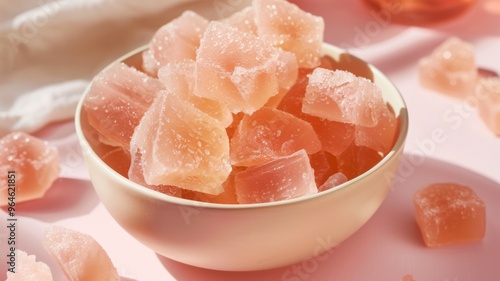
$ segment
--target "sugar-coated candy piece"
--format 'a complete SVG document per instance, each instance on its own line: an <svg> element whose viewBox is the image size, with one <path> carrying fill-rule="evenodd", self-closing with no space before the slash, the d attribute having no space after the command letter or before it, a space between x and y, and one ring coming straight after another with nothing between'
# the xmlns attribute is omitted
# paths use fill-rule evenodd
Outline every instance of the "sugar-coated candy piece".
<svg viewBox="0 0 500 281"><path fill-rule="evenodd" d="M170 185L182 188L216 195L223 192L222 184L227 178L231 170L229 162L229 140L224 127L220 122L201 111L188 102L172 94L164 93L159 96L145 114L135 131L131 141L130 154L135 155L141 152L141 163L147 185Z"/></svg>
<svg viewBox="0 0 500 281"><path fill-rule="evenodd" d="M283 111L271 108L264 107L250 115L244 116L230 142L230 157L232 165L241 166L249 166L262 164L278 157L286 156L303 149L309 154L317 153L321 148L321 144L312 126L303 120Z"/></svg>
<svg viewBox="0 0 500 281"><path fill-rule="evenodd" d="M324 22L321 17L315 16L302 10L296 5L283 0L254 0L253 5L255 12L258 35L265 41L274 46L293 53L296 55L299 67L304 68L312 68L318 66L323 42Z"/></svg>
<svg viewBox="0 0 500 281"><path fill-rule="evenodd" d="M131 162L127 174L129 179L134 182L150 189L172 196L177 197L182 197L183 189L175 186L167 185L151 185L147 183L144 178L144 172L142 166L142 155L139 151L131 155Z"/></svg>
<svg viewBox="0 0 500 281"><path fill-rule="evenodd" d="M249 33L242 32L231 26L220 22L211 22L208 27L200 43L196 59L196 81L194 93L195 95L223 102L233 113L243 112L250 114L261 107L273 96L278 95L280 84L284 84L283 77L288 76L282 71L290 68L280 66L290 64L281 60L289 58L282 55L279 49L271 47L259 38Z"/></svg>
<svg viewBox="0 0 500 281"><path fill-rule="evenodd" d="M17 249L15 258L16 260L15 273L13 272L7 271L7 277L6 281L52 281L53 279L51 271L49 267L44 263L40 261L36 261L36 257L33 255L29 255L25 252L21 250Z"/></svg>
<svg viewBox="0 0 500 281"><path fill-rule="evenodd" d="M295 198L311 194L317 193L317 188L315 183L314 172L310 165L308 156L305 150L301 150L288 156L280 157L264 164L249 167L244 171L237 173L235 177L235 184L237 199L240 204L271 202Z"/></svg>
<svg viewBox="0 0 500 281"><path fill-rule="evenodd" d="M347 177L341 172L337 172L337 173L332 174L322 185L318 187L318 191L320 192L325 191L331 189L348 181Z"/></svg>
<svg viewBox="0 0 500 281"><path fill-rule="evenodd" d="M486 225L486 212L485 205L481 198L469 187L460 184L448 182L442 183L434 183L422 188L415 193L413 202L414 204L416 220L421 232L425 244L429 247L434 247L474 242L479 241L484 237Z"/></svg>
<svg viewBox="0 0 500 281"><path fill-rule="evenodd" d="M158 77L165 87L166 91L176 95L180 98L184 99L193 104L193 106L218 120L226 127L230 125L232 121L232 114L227 107L218 101L202 97L196 96L193 94L195 82L195 73L196 63L193 61L181 61L183 62L170 63L161 68L158 73Z"/></svg>
<svg viewBox="0 0 500 281"><path fill-rule="evenodd" d="M0 139L0 171L4 176L0 178L0 206L8 205L10 197L15 199L15 203L19 203L35 199L42 198L59 176L60 172L59 155L57 149L49 145L46 141L42 140L23 132L13 132ZM9 183L16 187L15 196L10 196Z"/></svg>
<svg viewBox="0 0 500 281"><path fill-rule="evenodd" d="M214 195L188 190L182 190L182 198L189 199L204 202L223 204L238 204L236 193L235 184L235 175L239 172L243 171L247 168L243 167L233 167L231 172L227 179L222 185L224 191L218 195Z"/></svg>
<svg viewBox="0 0 500 281"><path fill-rule="evenodd" d="M84 101L83 106L87 114L88 121L96 130L99 134L100 141L106 144L114 146L122 147L128 150L130 140L135 128L148 108L155 98L157 94L163 87L159 80L151 77L137 70L122 63L115 63L98 74L93 80Z"/></svg>
<svg viewBox="0 0 500 281"><path fill-rule="evenodd" d="M309 70L301 69L296 82L293 86L282 99L277 107L279 109L292 114L306 121L312 125L322 144L322 149L336 156L340 155L354 140L354 125L347 123L331 121L326 119L310 115L302 112L302 106L308 82L308 76L313 70Z"/></svg>
<svg viewBox="0 0 500 281"><path fill-rule="evenodd" d="M255 21L255 11L253 6L248 6L241 10L222 20L225 23L234 27L243 32L252 33L250 34L258 35L257 28Z"/></svg>
<svg viewBox="0 0 500 281"><path fill-rule="evenodd" d="M394 113L387 108L384 108L380 114L378 123L374 127L356 126L355 129L355 144L358 146L364 146L380 152L384 155L387 155L391 150L394 144L398 128L398 121Z"/></svg>
<svg viewBox="0 0 500 281"><path fill-rule="evenodd" d="M184 12L181 16L169 22L157 30L151 41L151 48L153 57L157 60L160 66L166 65L168 63L186 60L195 60L196 56L196 52L200 44L200 40L202 37L204 32L208 25L208 20L196 13L188 10Z"/></svg>
<svg viewBox="0 0 500 281"><path fill-rule="evenodd" d="M70 281L93 280L103 280L116 281L121 280L111 260L101 245L91 236L74 230L59 226L49 226L42 241L45 248L57 262L67 277Z"/></svg>
<svg viewBox="0 0 500 281"><path fill-rule="evenodd" d="M469 95L473 94L478 74L474 54L473 46L455 37L453 37L440 44L429 56L422 58L419 62L419 73L420 81L423 86L454 97L460 98L464 98Z"/></svg>
<svg viewBox="0 0 500 281"><path fill-rule="evenodd" d="M349 72L341 70L334 71L321 68L316 68L309 77L309 82L306 88L306 93L303 101L302 110L305 113L333 121L349 123L356 125L371 127L375 126L378 122L381 114L384 110L386 106L383 100L380 89L368 79L356 76Z"/></svg>
<svg viewBox="0 0 500 281"><path fill-rule="evenodd" d="M500 136L500 78L496 77L491 77L489 78L480 79L480 80L477 86L475 95L477 99L477 107L480 118L482 119L484 123L492 132L498 136Z"/></svg>

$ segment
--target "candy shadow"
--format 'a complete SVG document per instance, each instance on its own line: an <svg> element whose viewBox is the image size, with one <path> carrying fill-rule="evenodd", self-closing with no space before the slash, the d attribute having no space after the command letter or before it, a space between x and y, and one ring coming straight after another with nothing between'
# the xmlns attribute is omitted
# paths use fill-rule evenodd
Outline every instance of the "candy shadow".
<svg viewBox="0 0 500 281"><path fill-rule="evenodd" d="M91 183L87 181L59 178L42 198L17 204L16 215L24 216L46 222L53 222L71 217L77 217L91 212L100 202L93 188Z"/></svg>

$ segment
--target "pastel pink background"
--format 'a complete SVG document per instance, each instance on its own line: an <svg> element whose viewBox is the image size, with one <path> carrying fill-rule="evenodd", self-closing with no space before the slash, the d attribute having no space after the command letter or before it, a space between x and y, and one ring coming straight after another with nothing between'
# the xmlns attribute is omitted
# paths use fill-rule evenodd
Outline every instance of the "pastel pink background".
<svg viewBox="0 0 500 281"><path fill-rule="evenodd" d="M464 16L454 21L430 27L411 27L391 24L383 26L359 1L328 0L302 1L294 0L304 9L325 18L326 26L325 41L349 49L352 53L373 64L389 76L400 90L406 100L410 117L410 128L403 162L395 183L382 207L362 229L342 244L320 258L313 258L291 266L259 272L221 272L192 267L159 256L136 241L118 226L100 203L89 181L71 121L59 123L41 130L37 135L47 139L59 148L63 161L63 177L56 182L44 199L18 205L18 247L36 256L49 265L56 280L64 280L64 276L42 247L41 240L44 229L51 224L63 225L92 235L107 251L123 280L202 280L213 281L236 280L260 280L264 281L287 280L341 280L346 281L377 280L400 280L405 274L412 274L417 281L456 281L475 280L490 281L499 280L500 272L500 220L496 217L500 212L500 138L493 135L483 124L475 110L462 101L447 97L421 87L418 81L417 61L450 36L457 36L474 44L478 65L500 72L500 0L483 0ZM456 181L473 187L487 204L487 232L483 242L475 244L437 249L430 249L423 246L413 215L411 200L414 192L422 186L434 181ZM444 134L444 139L433 139L436 130ZM0 272L5 272L5 264L1 257ZM5 222L5 212L0 211L0 221ZM5 236L3 228L0 237Z"/></svg>

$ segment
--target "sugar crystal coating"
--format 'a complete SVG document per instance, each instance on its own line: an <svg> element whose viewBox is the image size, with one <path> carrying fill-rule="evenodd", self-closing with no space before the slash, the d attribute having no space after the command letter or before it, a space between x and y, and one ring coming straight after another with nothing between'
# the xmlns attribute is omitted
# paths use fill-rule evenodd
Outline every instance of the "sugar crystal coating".
<svg viewBox="0 0 500 281"><path fill-rule="evenodd" d="M45 233L43 240L43 246L52 256L56 260L68 279L69 281L92 280L120 280L118 273L107 253L97 241L89 235L73 230L59 226L50 226Z"/></svg>
<svg viewBox="0 0 500 281"><path fill-rule="evenodd" d="M248 6L241 10L222 20L225 23L234 27L243 32L250 33L254 35L258 35L257 28L255 21L255 11L253 6Z"/></svg>
<svg viewBox="0 0 500 281"><path fill-rule="evenodd" d="M211 22L208 27L200 43L196 59L196 81L194 95L224 102L232 113L244 112L250 114L265 104L269 98L278 94L280 85L284 83L282 78L288 76L280 70L286 70L288 63L281 60L290 58L281 54L281 50L270 46L256 36L239 30L221 22Z"/></svg>
<svg viewBox="0 0 500 281"><path fill-rule="evenodd" d="M447 40L437 47L429 56L422 58L419 62L419 75L422 85L429 88L445 94L459 98L464 98L468 95L473 94L478 74L472 45L454 37Z"/></svg>
<svg viewBox="0 0 500 281"><path fill-rule="evenodd" d="M158 80L122 63L115 63L98 74L93 80L84 102L83 106L87 114L89 123L98 131L100 140L102 142L109 145L128 148L133 131L148 108L155 98L158 92L164 88Z"/></svg>
<svg viewBox="0 0 500 281"><path fill-rule="evenodd" d="M15 199L16 203L42 198L59 176L60 172L59 155L57 149L49 145L47 142L23 132L13 132L0 139L0 171L4 176L0 178L0 206L8 205L9 189L8 191L9 179L8 175L12 174L16 178L14 179L16 188ZM12 171L15 173L8 173Z"/></svg>
<svg viewBox="0 0 500 281"><path fill-rule="evenodd" d="M296 82L293 86L282 99L277 107L279 109L292 114L306 121L312 125L322 144L322 149L336 156L341 154L354 140L355 127L351 124L333 121L307 114L302 111L302 105L306 93L306 89L309 80L308 75L313 71L308 69L307 70L301 69Z"/></svg>
<svg viewBox="0 0 500 281"><path fill-rule="evenodd" d="M323 40L324 26L324 22L322 18L303 11L297 6L284 0L254 0L253 3L255 10L257 30L260 37L265 41L274 46L293 53L297 56L298 66L304 68L312 68L318 66Z"/></svg>
<svg viewBox="0 0 500 281"><path fill-rule="evenodd" d="M40 261L35 261L36 257L33 255L29 255L25 252L21 250L17 249L16 252L16 262L15 273L7 271L7 277L6 281L52 281L53 279L50 268L44 263Z"/></svg>
<svg viewBox="0 0 500 281"><path fill-rule="evenodd" d="M196 57L196 51L200 44L200 40L204 32L208 25L208 20L207 20L193 11L186 11L180 16L161 27L154 35L151 41L151 48L153 57L157 60L160 66L166 65L168 63L186 60L194 60Z"/></svg>
<svg viewBox="0 0 500 281"><path fill-rule="evenodd" d="M387 155L391 150L394 144L397 135L398 127L398 121L393 112L388 109L389 108L384 108L379 115L378 122L374 127L356 126L355 129L355 144L358 146L363 146L368 147L377 151L380 151L383 155Z"/></svg>
<svg viewBox="0 0 500 281"><path fill-rule="evenodd" d="M175 95L167 93L161 93L146 113L135 131L131 141L130 152L132 156L141 153L141 163L147 185L170 185L182 188L216 195L223 191L221 185L227 178L231 170L229 162L229 140L224 127L220 122L201 111L186 101L179 98ZM135 161L131 161L133 167Z"/></svg>
<svg viewBox="0 0 500 281"><path fill-rule="evenodd" d="M496 77L492 77L488 78L480 79L480 80L476 89L475 95L477 98L477 109L480 117L484 123L492 132L498 136L500 136L500 78Z"/></svg>
<svg viewBox="0 0 500 281"><path fill-rule="evenodd" d="M378 123L380 114L384 111L385 106L380 89L369 80L356 76L349 72L341 70L334 71L321 68L316 68L309 77L309 81L302 107L302 111L311 115L327 119L333 121L349 123L362 126L373 127Z"/></svg>
<svg viewBox="0 0 500 281"><path fill-rule="evenodd" d="M280 157L264 164L249 167L244 171L237 173L235 178L237 199L240 204L269 202L278 201L295 198L311 194L317 193L317 189L314 177L314 172L311 168L307 154L304 149L288 156Z"/></svg>
<svg viewBox="0 0 500 281"><path fill-rule="evenodd" d="M183 62L170 63L161 68L158 73L158 77L165 87L165 90L170 93L177 95L179 98L184 99L193 104L193 106L204 112L214 118L220 121L225 128L230 125L232 121L232 115L228 108L225 105L218 101L202 97L196 96L193 94L195 83L195 71L196 65L194 61L181 61Z"/></svg>
<svg viewBox="0 0 500 281"><path fill-rule="evenodd" d="M421 232L425 244L430 247L434 247L466 243L478 241L482 239L485 233L486 223L486 215L485 204L481 199L471 188L455 183L448 183L434 183L422 188L415 193L413 202L414 204L416 220Z"/></svg>
<svg viewBox="0 0 500 281"><path fill-rule="evenodd" d="M275 109L264 107L250 115L244 116L230 142L230 155L232 164L238 166L248 166L261 164L278 157L287 156L304 148L309 155L318 152L321 148L321 144L314 130L310 124L288 113Z"/></svg>

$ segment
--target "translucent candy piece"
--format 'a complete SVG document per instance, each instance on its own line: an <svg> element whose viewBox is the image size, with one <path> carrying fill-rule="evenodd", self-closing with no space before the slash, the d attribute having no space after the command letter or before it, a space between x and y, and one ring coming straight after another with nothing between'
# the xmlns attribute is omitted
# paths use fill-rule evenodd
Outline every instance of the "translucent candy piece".
<svg viewBox="0 0 500 281"><path fill-rule="evenodd" d="M136 154L131 155L131 163L128 172L128 178L132 181L143 186L148 188L171 196L178 197L182 197L183 190L179 187L168 185L153 185L147 184L144 178L144 172L142 166L142 154L139 152L134 153Z"/></svg>
<svg viewBox="0 0 500 281"><path fill-rule="evenodd" d="M131 158L129 152L127 151L122 150L124 149L118 147L111 150L105 153L101 158L108 166L121 175L125 177L128 177L128 171L130 167L131 162Z"/></svg>
<svg viewBox="0 0 500 281"><path fill-rule="evenodd" d="M331 175L322 185L318 187L318 191L320 192L328 190L340 185L348 181L347 177L341 172L337 172L337 173Z"/></svg>
<svg viewBox="0 0 500 281"><path fill-rule="evenodd" d="M255 36L249 33L242 32L228 25L218 22L211 22L208 27L201 41L196 60L196 81L194 95L224 102L232 113L244 112L250 114L264 105L269 98L277 94L279 90L278 71L282 57L277 49L270 46ZM280 79L285 75L279 74Z"/></svg>
<svg viewBox="0 0 500 281"><path fill-rule="evenodd" d="M45 233L43 240L43 244L45 248L52 256L56 260L68 279L69 281L92 280L121 280L111 260L100 244L93 238L89 235L59 226L50 226Z"/></svg>
<svg viewBox="0 0 500 281"><path fill-rule="evenodd" d="M275 109L264 107L250 115L244 116L230 142L230 155L232 164L238 166L249 166L262 164L278 157L286 156L303 149L309 154L317 153L321 148L321 144L312 126L308 123L288 113Z"/></svg>
<svg viewBox="0 0 500 281"><path fill-rule="evenodd" d="M316 68L309 77L309 84L307 85L305 97L303 101L302 110L305 113L332 121L342 122L369 127L375 126L378 122L380 114L383 112L386 106L382 98L382 94L379 88L369 80L356 76L349 72L341 70L333 71L321 68Z"/></svg>
<svg viewBox="0 0 500 281"><path fill-rule="evenodd" d="M258 35L257 28L255 21L255 12L253 6L248 6L240 11L233 14L227 18L223 19L222 22L232 26L243 32L250 33L254 35Z"/></svg>
<svg viewBox="0 0 500 281"><path fill-rule="evenodd" d="M500 78L496 77L491 77L493 78L480 79L476 91L475 95L477 99L477 107L480 118L482 119L484 123L492 132L498 136L500 136Z"/></svg>
<svg viewBox="0 0 500 281"><path fill-rule="evenodd" d="M373 127L357 126L355 128L355 144L358 146L364 146L380 152L384 155L387 155L391 150L395 142L398 128L398 121L393 112L386 107L379 116L379 120L377 124Z"/></svg>
<svg viewBox="0 0 500 281"><path fill-rule="evenodd" d="M383 158L380 153L373 149L361 146L356 146L353 142L341 155L337 156L337 162L339 171L343 173L349 180L354 178L362 174L370 169L380 162Z"/></svg>
<svg viewBox="0 0 500 281"><path fill-rule="evenodd" d="M200 192L193 191L187 190L183 190L182 195L183 198L193 200L204 202L223 204L238 204L236 193L235 184L235 176L237 173L245 170L245 167L233 167L232 171L227 179L222 185L224 191L217 195L213 195Z"/></svg>
<svg viewBox="0 0 500 281"><path fill-rule="evenodd" d="M220 122L201 111L186 101L179 98L175 95L163 92L155 101L146 113L135 131L131 141L131 156L141 152L141 164L143 169L145 182L149 185L170 185L182 188L216 195L223 191L222 184L227 178L231 170L229 162L229 140L224 127Z"/></svg>
<svg viewBox="0 0 500 281"><path fill-rule="evenodd" d="M218 101L196 96L193 94L195 82L195 71L196 65L194 61L181 61L183 62L170 63L161 68L158 73L159 80L164 84L166 91L176 95L180 98L192 103L194 107L195 107L221 122L224 127L226 127L230 125L232 121L232 114L227 107Z"/></svg>
<svg viewBox="0 0 500 281"><path fill-rule="evenodd" d="M318 66L322 48L324 28L324 22L321 17L315 16L302 10L294 4L281 0L254 0L253 4L255 11L256 23L259 36L264 40L274 46L293 53L296 55L299 67L304 68L312 68Z"/></svg>
<svg viewBox="0 0 500 281"><path fill-rule="evenodd" d="M322 149L336 156L340 155L354 140L354 135L355 131L354 125L346 123L332 121L307 114L302 112L302 106L308 82L308 75L313 70L306 70L302 69L296 82L283 98L277 108L290 113L308 122L312 125L322 144Z"/></svg>
<svg viewBox="0 0 500 281"><path fill-rule="evenodd" d="M50 146L47 142L22 132L15 132L7 135L0 139L0 171L4 176L0 178L0 206L6 206L9 202L9 197L14 198L16 203L42 198L59 176L60 172L59 155L56 148ZM14 197L9 196L9 179L11 180L11 184L15 184L16 189Z"/></svg>
<svg viewBox="0 0 500 281"><path fill-rule="evenodd" d="M319 152L309 155L310 163L314 171L316 185L319 187L332 175L338 172L338 166L337 161L335 157L329 153L323 150L319 151Z"/></svg>
<svg viewBox="0 0 500 281"><path fill-rule="evenodd" d="M87 115L89 123L96 129L99 134L100 141L108 145L122 147L128 150L130 139L135 128L148 108L155 98L158 92L163 88L162 84L158 80L122 63L116 63L98 74L93 80L89 92L88 92L83 105Z"/></svg>
<svg viewBox="0 0 500 281"><path fill-rule="evenodd" d="M485 203L481 199L471 188L455 183L434 183L422 188L415 193L413 202L415 210L416 220L421 231L424 242L429 247L434 247L467 243L479 241L484 237L486 225Z"/></svg>
<svg viewBox="0 0 500 281"><path fill-rule="evenodd" d="M465 98L466 96L474 93L475 84L478 76L477 68L475 62L473 46L457 38L454 37L447 40L435 49L429 56L422 58L419 62L419 75L421 84L426 87L447 95L459 98Z"/></svg>
<svg viewBox="0 0 500 281"><path fill-rule="evenodd" d="M196 56L196 52L200 44L200 41L208 25L208 20L207 20L193 11L185 11L182 15L161 27L154 35L151 41L151 48L153 57L157 60L160 66L164 66L168 63L186 60L195 60Z"/></svg>
<svg viewBox="0 0 500 281"><path fill-rule="evenodd" d="M17 249L16 252L16 264L15 273L7 271L7 277L6 281L52 281L53 279L50 268L44 263L40 261L35 261L36 257L33 255L29 255L25 252L21 250Z"/></svg>
<svg viewBox="0 0 500 281"><path fill-rule="evenodd" d="M317 189L314 177L314 172L310 165L308 156L304 149L292 154L292 155L281 157L261 165L253 166L249 167L244 171L237 173L235 179L238 202L242 204L269 202L278 201L295 198L311 194L317 193Z"/></svg>

